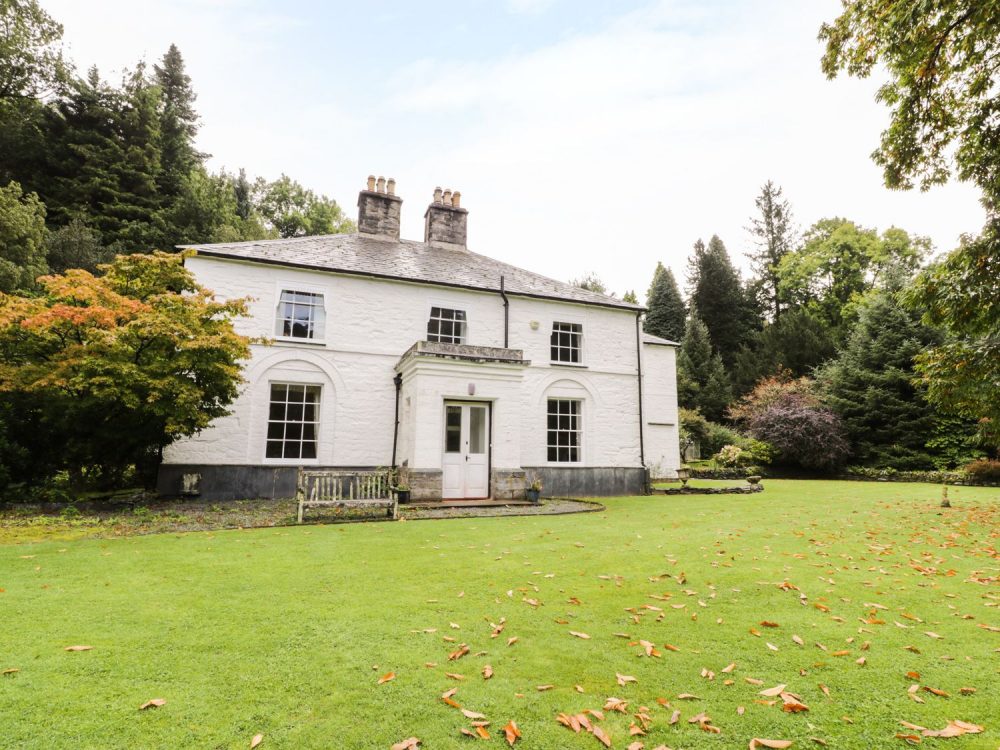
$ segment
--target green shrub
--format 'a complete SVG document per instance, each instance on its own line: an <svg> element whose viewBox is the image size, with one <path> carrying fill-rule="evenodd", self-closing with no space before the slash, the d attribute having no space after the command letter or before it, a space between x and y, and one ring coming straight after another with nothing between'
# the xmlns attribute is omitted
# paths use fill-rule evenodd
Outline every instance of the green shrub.
<svg viewBox="0 0 1000 750"><path fill-rule="evenodd" d="M708 428L705 440L701 443L702 455L710 455L715 454L722 450L725 445L742 445L746 440L744 436L735 430L724 425L707 421Z"/></svg>
<svg viewBox="0 0 1000 750"><path fill-rule="evenodd" d="M993 460L985 458L981 458L970 463L964 467L964 471L970 475L977 481L1000 481L1000 460Z"/></svg>
<svg viewBox="0 0 1000 750"><path fill-rule="evenodd" d="M731 467L742 466L751 462L752 458L750 452L737 445L729 444L724 446L720 451L713 456L713 460L720 466Z"/></svg>

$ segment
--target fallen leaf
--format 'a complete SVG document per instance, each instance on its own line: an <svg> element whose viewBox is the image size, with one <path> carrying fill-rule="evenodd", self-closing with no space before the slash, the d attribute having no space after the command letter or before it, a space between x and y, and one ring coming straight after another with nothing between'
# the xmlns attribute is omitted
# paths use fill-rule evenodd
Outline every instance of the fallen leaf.
<svg viewBox="0 0 1000 750"><path fill-rule="evenodd" d="M734 662L728 665L719 671L727 674L733 672L736 667L736 663Z"/></svg>
<svg viewBox="0 0 1000 750"><path fill-rule="evenodd" d="M590 639L590 635L581 632L575 631L569 631L570 635L583 639Z"/></svg>
<svg viewBox="0 0 1000 750"><path fill-rule="evenodd" d="M517 739L521 738L521 733L515 722L512 720L502 728L509 746L513 746Z"/></svg>
<svg viewBox="0 0 1000 750"><path fill-rule="evenodd" d="M555 686L551 684L545 684L543 685L536 686L536 689L538 692L542 692L550 690Z"/></svg>
<svg viewBox="0 0 1000 750"><path fill-rule="evenodd" d="M250 750L252 750L257 747L263 742L264 736L262 733L257 733L252 739L250 745Z"/></svg>
<svg viewBox="0 0 1000 750"><path fill-rule="evenodd" d="M1 675L10 675L16 673L17 673L21 670L18 668L7 668L9 669L4 669L0 674Z"/></svg>
<svg viewBox="0 0 1000 750"><path fill-rule="evenodd" d="M494 674L492 666L488 664L483 667L482 672L483 679L486 680L490 679Z"/></svg>
<svg viewBox="0 0 1000 750"><path fill-rule="evenodd" d="M80 652L85 651L92 650L93 647L88 645L75 645L71 646L65 647L64 651L73 652Z"/></svg>
<svg viewBox="0 0 1000 750"><path fill-rule="evenodd" d="M166 700L161 698L155 698L146 702L139 707L139 710L144 710L153 707L160 707L166 704Z"/></svg>
<svg viewBox="0 0 1000 750"><path fill-rule="evenodd" d="M396 674L391 671L381 676L378 680L378 684L380 685L393 680L396 678Z"/></svg>
<svg viewBox="0 0 1000 750"><path fill-rule="evenodd" d="M633 682L637 683L637 679L635 677L616 673L617 682L619 686L624 686L628 683Z"/></svg>
<svg viewBox="0 0 1000 750"><path fill-rule="evenodd" d="M484 714L470 710L466 709L461 709L462 714L467 718L471 720L476 719L485 719L486 717Z"/></svg>
<svg viewBox="0 0 1000 750"><path fill-rule="evenodd" d="M612 745L610 736L599 726L593 725L592 732L593 736L598 739L601 743L610 748Z"/></svg>
<svg viewBox="0 0 1000 750"><path fill-rule="evenodd" d="M394 744L391 746L391 750L417 750L420 744L420 740L415 737L410 737Z"/></svg>
<svg viewBox="0 0 1000 750"><path fill-rule="evenodd" d="M781 683L780 685L760 691L759 694L765 697L776 697L785 691L786 685Z"/></svg>
<svg viewBox="0 0 1000 750"><path fill-rule="evenodd" d="M456 686L442 693L441 698L446 699L453 697L457 693L458 689Z"/></svg>
<svg viewBox="0 0 1000 750"><path fill-rule="evenodd" d="M517 642L520 638L516 636L513 636L507 639L507 645L510 646Z"/></svg>
<svg viewBox="0 0 1000 750"><path fill-rule="evenodd" d="M463 680L465 679L464 675L459 674L455 673L447 673L446 671L445 676L455 680Z"/></svg>
<svg viewBox="0 0 1000 750"><path fill-rule="evenodd" d="M775 750L781 750L792 746L793 742L788 740L777 740L757 738L750 739L749 748L751 750L755 750L759 747L768 748Z"/></svg>

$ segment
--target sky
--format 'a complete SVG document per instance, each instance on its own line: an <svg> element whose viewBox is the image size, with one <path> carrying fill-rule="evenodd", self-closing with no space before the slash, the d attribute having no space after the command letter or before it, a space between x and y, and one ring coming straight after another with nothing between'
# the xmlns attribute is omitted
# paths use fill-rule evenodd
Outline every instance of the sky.
<svg viewBox="0 0 1000 750"><path fill-rule="evenodd" d="M209 166L274 178L283 173L338 201L349 216L356 216L357 194L370 174L395 177L403 205L402 237L422 240L424 211L436 186L458 190L469 213L469 249L564 281L595 273L617 294L634 288L642 301L658 260L672 268L683 286L691 245L718 233L745 274L753 241L746 229L762 184L769 179L781 186L802 231L821 218L839 216L881 231L893 225L930 238L939 252L953 249L961 233L978 231L984 216L974 187L952 183L924 193L888 191L871 156L889 115L874 99L879 80L827 79L820 70L819 26L838 15L839 0L492 0L340 2L317 0L40 0L43 6L65 29L64 41L78 69L96 64L105 78L117 81L123 68L158 60L172 42L180 48L199 99L199 149L210 154Z"/></svg>

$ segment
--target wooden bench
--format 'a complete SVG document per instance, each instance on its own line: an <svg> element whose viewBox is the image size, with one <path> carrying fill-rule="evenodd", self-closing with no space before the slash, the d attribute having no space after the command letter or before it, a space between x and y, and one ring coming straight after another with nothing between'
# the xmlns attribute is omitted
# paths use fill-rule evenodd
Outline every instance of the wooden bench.
<svg viewBox="0 0 1000 750"><path fill-rule="evenodd" d="M296 497L298 505L298 523L302 523L305 509L323 507L382 508L386 508L388 517L394 519L398 518L398 506L396 494L392 489L390 471L361 472L357 471L311 470L300 468L298 473Z"/></svg>

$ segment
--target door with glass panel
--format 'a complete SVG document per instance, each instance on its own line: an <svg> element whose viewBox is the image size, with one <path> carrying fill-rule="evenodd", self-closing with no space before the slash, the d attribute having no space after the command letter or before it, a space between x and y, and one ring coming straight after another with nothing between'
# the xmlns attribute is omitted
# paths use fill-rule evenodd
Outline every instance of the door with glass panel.
<svg viewBox="0 0 1000 750"><path fill-rule="evenodd" d="M443 481L442 497L446 499L479 499L489 497L489 428L490 404L463 402L445 402L444 426Z"/></svg>

